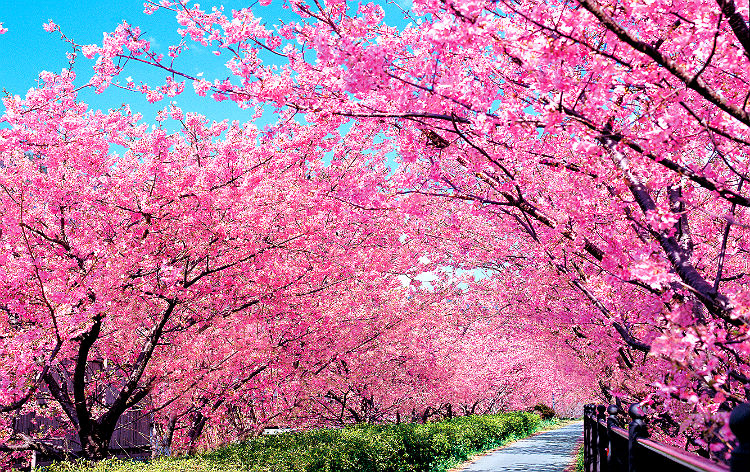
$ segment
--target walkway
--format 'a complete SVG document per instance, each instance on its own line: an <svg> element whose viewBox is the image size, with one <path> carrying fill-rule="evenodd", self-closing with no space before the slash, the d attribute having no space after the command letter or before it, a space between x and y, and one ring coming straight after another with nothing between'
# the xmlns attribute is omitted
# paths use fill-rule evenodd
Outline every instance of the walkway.
<svg viewBox="0 0 750 472"><path fill-rule="evenodd" d="M462 472L506 472L517 471L540 472L562 472L573 462L573 456L577 451L576 447L583 437L583 426L581 422L577 422L551 431L544 432L523 440L518 441L489 454L482 456L463 467L458 469Z"/></svg>

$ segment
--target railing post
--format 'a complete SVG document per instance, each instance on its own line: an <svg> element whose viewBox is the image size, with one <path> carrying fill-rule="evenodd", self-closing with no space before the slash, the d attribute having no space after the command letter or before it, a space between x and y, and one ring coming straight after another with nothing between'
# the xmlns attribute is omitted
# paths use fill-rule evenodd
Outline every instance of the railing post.
<svg viewBox="0 0 750 472"><path fill-rule="evenodd" d="M590 417L591 411L591 405L588 404L584 406L584 472L592 472L591 461L591 421Z"/></svg>
<svg viewBox="0 0 750 472"><path fill-rule="evenodd" d="M750 403L743 403L736 406L730 414L729 423L730 428L738 440L738 445L732 450L730 461L730 466L731 472L745 472L750 471Z"/></svg>
<svg viewBox="0 0 750 472"><path fill-rule="evenodd" d="M647 435L646 425L643 419L644 415L639 403L635 403L630 406L628 412L632 420L629 426L628 437L628 472L636 472L639 470L638 465L638 459L636 451L637 439L646 437Z"/></svg>
<svg viewBox="0 0 750 472"><path fill-rule="evenodd" d="M597 472L598 470L596 454L597 448L596 413L596 404L591 404L589 411L589 436L590 440L589 447L589 455L590 459L589 468L590 472Z"/></svg>
<svg viewBox="0 0 750 472"><path fill-rule="evenodd" d="M607 410L608 415L607 422L607 426L609 442L607 460L607 467L609 472L622 472L621 462L620 457L621 451L616 450L615 443L612 439L613 435L612 428L621 426L616 416L619 412L618 406L612 403Z"/></svg>
<svg viewBox="0 0 750 472"><path fill-rule="evenodd" d="M591 459L591 472L600 472L598 461L598 429L596 421L596 406L592 404L591 411Z"/></svg>
<svg viewBox="0 0 750 472"><path fill-rule="evenodd" d="M603 430L601 423L602 421L606 420L605 412L607 408L603 405L598 405L597 408L598 413L597 418L596 426L598 433L598 443L597 452L599 468L599 472L608 472L607 449L609 442L609 430Z"/></svg>

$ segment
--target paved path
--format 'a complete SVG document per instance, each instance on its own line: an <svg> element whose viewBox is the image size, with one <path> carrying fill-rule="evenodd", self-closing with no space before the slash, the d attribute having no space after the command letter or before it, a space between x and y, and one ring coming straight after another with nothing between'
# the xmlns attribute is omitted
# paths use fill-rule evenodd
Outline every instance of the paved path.
<svg viewBox="0 0 750 472"><path fill-rule="evenodd" d="M480 457L463 468L458 469L462 472L505 472L518 471L541 472L562 472L570 465L578 443L583 439L583 427L582 422L578 422L550 431L538 434L529 438L515 442L493 453Z"/></svg>

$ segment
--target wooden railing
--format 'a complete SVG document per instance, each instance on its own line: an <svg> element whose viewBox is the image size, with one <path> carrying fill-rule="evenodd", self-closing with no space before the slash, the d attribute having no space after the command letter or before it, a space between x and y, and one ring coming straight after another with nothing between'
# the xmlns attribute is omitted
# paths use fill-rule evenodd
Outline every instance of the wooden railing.
<svg viewBox="0 0 750 472"><path fill-rule="evenodd" d="M750 472L750 404L745 403L735 407L730 416L730 427L738 439L738 444L732 451L729 465L713 461L693 453L648 439L645 419L639 404L632 404L628 411L630 420L626 430L621 411L616 405L587 405L584 409L584 468L585 472L734 472Z"/></svg>

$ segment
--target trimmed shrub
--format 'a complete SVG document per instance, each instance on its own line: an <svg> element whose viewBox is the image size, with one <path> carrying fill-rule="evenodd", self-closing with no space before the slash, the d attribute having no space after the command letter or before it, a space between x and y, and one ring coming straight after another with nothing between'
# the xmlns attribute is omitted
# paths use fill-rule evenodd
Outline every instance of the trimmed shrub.
<svg viewBox="0 0 750 472"><path fill-rule="evenodd" d="M253 472L436 472L445 470L446 464L464 461L472 454L498 446L510 438L528 436L540 425L540 416L522 411L497 415L457 417L446 421L425 424L359 425L341 429L316 430L257 437L246 442L225 447L196 456L158 459L147 463L109 459L96 464L60 463L50 466L49 472L186 472L190 471Z"/></svg>

